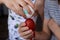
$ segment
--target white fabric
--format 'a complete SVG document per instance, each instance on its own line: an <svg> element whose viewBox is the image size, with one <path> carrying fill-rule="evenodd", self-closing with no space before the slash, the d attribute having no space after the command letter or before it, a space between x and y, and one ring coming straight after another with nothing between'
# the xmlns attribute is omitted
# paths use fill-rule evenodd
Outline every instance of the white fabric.
<svg viewBox="0 0 60 40"><path fill-rule="evenodd" d="M19 36L21 35L18 33L18 27L15 25L19 24L20 26L20 23L25 21L27 19L25 19L21 16L17 15L16 13L9 9L8 21L8 25L9 35L9 40L26 40ZM31 18L35 21L33 22L36 22L36 18L38 17L33 17ZM33 2L35 1L33 0L32 0Z"/></svg>

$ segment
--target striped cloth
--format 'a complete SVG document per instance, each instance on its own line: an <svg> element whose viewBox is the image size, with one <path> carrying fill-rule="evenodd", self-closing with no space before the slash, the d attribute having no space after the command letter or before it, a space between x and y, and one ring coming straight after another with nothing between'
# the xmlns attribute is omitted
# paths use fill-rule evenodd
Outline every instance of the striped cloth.
<svg viewBox="0 0 60 40"><path fill-rule="evenodd" d="M45 0L45 4L44 13L44 17L49 20L49 19L53 18L55 22L59 25L60 25L60 9L58 4L58 0ZM51 40L57 40L55 36L54 37L53 35Z"/></svg>
<svg viewBox="0 0 60 40"><path fill-rule="evenodd" d="M56 23L60 25L60 12L58 2L57 0L46 0L45 3L45 11L44 9L45 15L44 13L45 17L46 18L48 19L53 18Z"/></svg>

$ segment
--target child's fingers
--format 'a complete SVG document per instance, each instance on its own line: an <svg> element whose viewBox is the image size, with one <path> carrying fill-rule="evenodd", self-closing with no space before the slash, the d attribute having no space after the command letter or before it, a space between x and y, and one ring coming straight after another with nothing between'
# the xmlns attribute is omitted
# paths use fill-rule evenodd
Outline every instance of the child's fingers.
<svg viewBox="0 0 60 40"><path fill-rule="evenodd" d="M25 26L26 25L23 21L19 26L20 28Z"/></svg>
<svg viewBox="0 0 60 40"><path fill-rule="evenodd" d="M23 36L23 38L28 39L32 38L33 36L33 34L28 34L30 35Z"/></svg>
<svg viewBox="0 0 60 40"><path fill-rule="evenodd" d="M20 33L20 36L24 38L28 38L33 35L33 34L32 30L30 30Z"/></svg>
<svg viewBox="0 0 60 40"><path fill-rule="evenodd" d="M29 30L29 28L27 27L23 27L19 29L19 32L23 32Z"/></svg>

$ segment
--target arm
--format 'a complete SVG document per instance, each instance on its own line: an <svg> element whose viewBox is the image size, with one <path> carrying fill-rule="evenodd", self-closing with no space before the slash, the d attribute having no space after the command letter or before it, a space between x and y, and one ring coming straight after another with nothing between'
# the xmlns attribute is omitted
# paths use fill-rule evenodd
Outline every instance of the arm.
<svg viewBox="0 0 60 40"><path fill-rule="evenodd" d="M52 19L48 22L50 23L48 24L51 31L54 33L58 40L60 40L60 28L57 23L53 20Z"/></svg>
<svg viewBox="0 0 60 40"><path fill-rule="evenodd" d="M49 40L50 37L50 31L47 25L48 25L48 22L50 18L50 16L48 15L48 8L47 8L47 5L45 5L45 8L44 8L44 1L42 0L38 2L38 5L40 3L39 7L38 8L41 8L37 10L39 11L39 13L43 21L44 20L44 22L43 22L43 30L41 32L36 32L36 36L35 36L37 40ZM47 8L46 10L45 8ZM45 12L44 9L45 9ZM46 4L46 3L45 3Z"/></svg>
<svg viewBox="0 0 60 40"><path fill-rule="evenodd" d="M42 37L46 37L46 40L49 40L50 36L50 31L48 27L48 22L49 20L45 18L44 17L43 29L43 33L44 31L46 35Z"/></svg>
<svg viewBox="0 0 60 40"><path fill-rule="evenodd" d="M36 40L49 40L50 36L50 32L48 27L47 26L48 20L44 19L43 30L40 32L36 32L36 36L35 34Z"/></svg>
<svg viewBox="0 0 60 40"><path fill-rule="evenodd" d="M40 9L38 9L39 14L42 20L44 20L44 0L41 0L41 4L39 5Z"/></svg>
<svg viewBox="0 0 60 40"><path fill-rule="evenodd" d="M43 21L44 11L44 0L36 0L35 6L41 18ZM38 7L36 7L36 6L37 6Z"/></svg>

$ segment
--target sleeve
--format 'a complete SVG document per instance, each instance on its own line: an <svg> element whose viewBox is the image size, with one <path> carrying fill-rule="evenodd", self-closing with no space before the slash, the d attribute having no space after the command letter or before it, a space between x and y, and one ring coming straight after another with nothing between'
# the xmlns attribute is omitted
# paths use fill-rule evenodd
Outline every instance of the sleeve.
<svg viewBox="0 0 60 40"><path fill-rule="evenodd" d="M44 18L46 19L50 19L50 16L48 8L48 4L47 0L45 0L44 11Z"/></svg>

